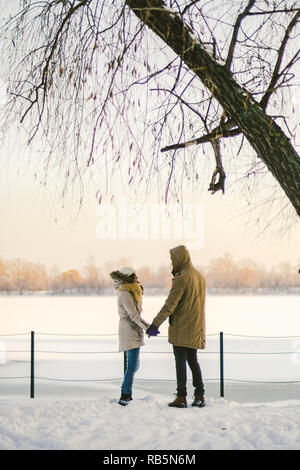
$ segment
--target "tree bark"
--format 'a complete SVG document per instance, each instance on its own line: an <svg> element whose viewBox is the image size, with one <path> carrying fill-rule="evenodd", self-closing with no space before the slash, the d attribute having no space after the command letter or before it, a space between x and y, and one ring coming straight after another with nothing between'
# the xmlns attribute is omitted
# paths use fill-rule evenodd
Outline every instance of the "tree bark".
<svg viewBox="0 0 300 470"><path fill-rule="evenodd" d="M282 130L251 95L247 90L240 86L234 79L230 71L225 67L217 62L195 37L179 15L166 8L162 0L125 0L125 2L138 18L160 37L185 63L201 80L219 102L228 118L232 120L245 136L259 157L264 163L283 189L300 217L300 158L289 139Z"/></svg>

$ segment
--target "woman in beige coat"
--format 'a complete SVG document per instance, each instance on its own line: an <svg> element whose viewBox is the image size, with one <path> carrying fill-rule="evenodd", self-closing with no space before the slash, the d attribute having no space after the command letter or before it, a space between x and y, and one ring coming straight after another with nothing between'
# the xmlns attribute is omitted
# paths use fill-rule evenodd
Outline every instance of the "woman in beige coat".
<svg viewBox="0 0 300 470"><path fill-rule="evenodd" d="M143 288L139 282L134 269L130 267L126 267L109 274L114 281L114 286L118 294L118 310L120 318L119 325L119 351L126 351L126 363L127 365L121 389L121 396L119 402L120 405L126 406L132 398L132 389L134 376L139 366L140 347L144 345L144 333L150 326L146 321L141 318L142 304L142 298Z"/></svg>

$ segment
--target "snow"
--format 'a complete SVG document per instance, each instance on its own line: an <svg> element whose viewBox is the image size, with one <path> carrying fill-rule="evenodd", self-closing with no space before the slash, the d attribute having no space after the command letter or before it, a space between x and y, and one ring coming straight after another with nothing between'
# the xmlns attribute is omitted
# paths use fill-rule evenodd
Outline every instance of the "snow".
<svg viewBox="0 0 300 470"><path fill-rule="evenodd" d="M179 16L179 13L172 8L170 7L164 6L163 9L164 11L169 13L175 16Z"/></svg>
<svg viewBox="0 0 300 470"><path fill-rule="evenodd" d="M201 409L189 407L185 409L174 409L167 406L171 397L161 394L135 390L134 398L126 408L117 403L119 388L115 385L102 385L96 398L76 398L18 399L0 398L0 449L19 450L23 449L58 450L108 450L152 450L210 450L214 449L251 450L300 449L300 400L281 401L268 403L240 403L220 398L207 398L207 406Z"/></svg>
<svg viewBox="0 0 300 470"><path fill-rule="evenodd" d="M198 352L204 379L207 407L200 409L191 407L193 391L190 374L188 374L188 409L174 409L167 406L176 389L174 359L166 337L167 325L161 327L161 337L147 339L141 355L141 365L134 382L133 399L126 408L118 404L123 368L122 354L118 352L117 336L107 335L117 329L117 315L115 311L116 298L21 298L0 298L0 303L7 316L2 323L0 341L0 450L27 450L31 449L50 450L71 449L94 450L206 450L215 449L300 450L300 339L291 335L299 334L299 297L208 297L207 310L208 346L206 352ZM218 335L214 336L220 330L225 332L225 398L220 398L219 383ZM35 399L29 399L30 384L29 349L31 329L36 331L35 375ZM162 297L144 299L145 319L150 320L162 302ZM273 339L232 336L228 334L277 336ZM81 337L57 336L51 334L77 334ZM285 322L281 322L283 310ZM83 336L93 332L94 336ZM22 336L8 336L14 333Z"/></svg>

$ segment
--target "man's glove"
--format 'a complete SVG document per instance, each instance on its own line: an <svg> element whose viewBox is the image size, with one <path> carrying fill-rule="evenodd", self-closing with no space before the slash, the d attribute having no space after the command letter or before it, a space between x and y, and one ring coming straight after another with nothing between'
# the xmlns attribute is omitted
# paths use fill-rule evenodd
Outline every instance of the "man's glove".
<svg viewBox="0 0 300 470"><path fill-rule="evenodd" d="M146 334L148 334L149 339L150 337L151 336L156 336L161 333L159 332L157 327L152 324L151 324L149 328L146 330Z"/></svg>

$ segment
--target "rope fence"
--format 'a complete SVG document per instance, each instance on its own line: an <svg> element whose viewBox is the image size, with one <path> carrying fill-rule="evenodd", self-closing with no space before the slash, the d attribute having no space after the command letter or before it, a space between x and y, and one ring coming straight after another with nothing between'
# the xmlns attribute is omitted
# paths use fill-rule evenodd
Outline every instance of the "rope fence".
<svg viewBox="0 0 300 470"><path fill-rule="evenodd" d="M36 336L67 337L115 337L119 335L115 334L70 334L37 332L31 331L31 333L16 333L0 335L0 338L26 336L30 335L30 346L27 350L21 349L4 350L8 353L25 353L30 354L30 374L23 376L0 376L0 380L6 380L23 379L30 380L30 398L35 398L35 381L39 380L59 382L108 382L121 380L121 376L117 378L81 379L54 378L35 376L35 354L61 354L84 355L111 354L122 354L117 350L105 351L72 351L35 349L35 342ZM219 334L208 334L207 337L219 337L219 351L201 351L201 355L208 355L219 354L219 377L204 380L206 381L219 381L220 387L220 396L224 397L225 382L238 382L268 384L291 384L300 383L300 380L276 381L270 381L252 380L233 378L225 378L225 374L224 357L231 355L277 355L288 355L295 354L295 351L236 351L224 351L224 336L229 337L259 339L300 339L300 336L256 336L227 333L220 332ZM142 351L142 354L173 354L173 351ZM125 373L126 367L126 355L124 351L123 356L123 367ZM162 380L148 378L143 380L153 381ZM172 379L161 379L164 381L175 381ZM163 335L158 338L168 338ZM300 348L298 353L300 357Z"/></svg>

